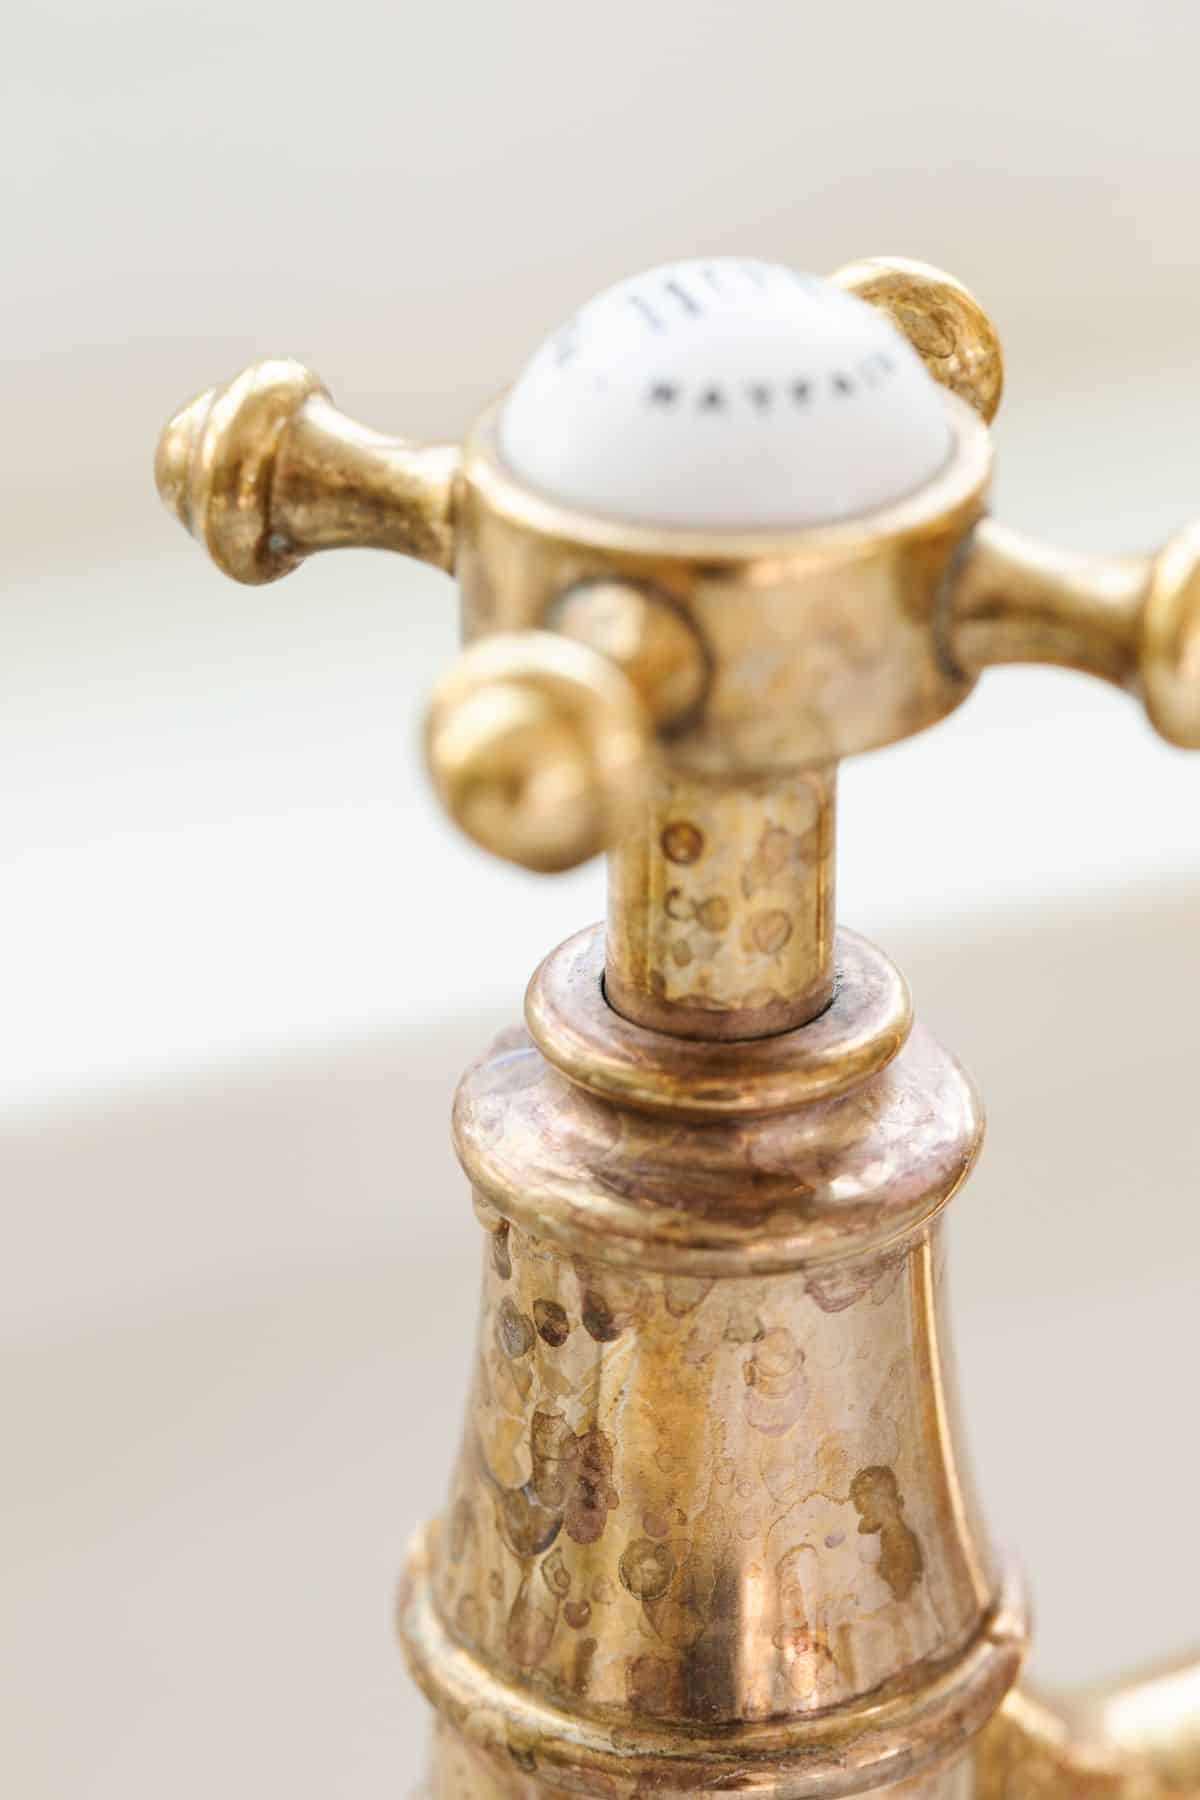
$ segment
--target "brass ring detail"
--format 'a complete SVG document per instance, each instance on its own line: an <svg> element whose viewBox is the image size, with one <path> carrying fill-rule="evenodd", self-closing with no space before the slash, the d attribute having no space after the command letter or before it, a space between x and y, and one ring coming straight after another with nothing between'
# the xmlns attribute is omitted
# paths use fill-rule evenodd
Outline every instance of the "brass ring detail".
<svg viewBox="0 0 1200 1800"><path fill-rule="evenodd" d="M259 584L289 573L302 558L287 542L274 540L270 515L271 488L279 440L308 397L326 392L317 378L296 362L281 360L254 365L213 397L197 435L189 472L191 529L203 537L213 561L227 575L242 583Z"/></svg>
<svg viewBox="0 0 1200 1800"><path fill-rule="evenodd" d="M579 1793L626 1796L643 1784L657 1795L724 1789L785 1800L857 1795L914 1776L961 1750L997 1710L1019 1672L1027 1638L1027 1608L1021 1582L1011 1565L1003 1569L999 1593L979 1632L951 1658L881 1687L842 1709L709 1730L697 1725L640 1719L634 1725L567 1711L528 1689L509 1686L453 1639L438 1616L430 1586L428 1553L423 1534L414 1543L398 1601L398 1630L414 1679L441 1716L475 1746L507 1766Z"/></svg>
<svg viewBox="0 0 1200 1800"><path fill-rule="evenodd" d="M525 1013L529 1033L545 1057L574 1083L609 1101L683 1120L728 1120L783 1111L843 1094L886 1068L904 1045L912 1026L912 998L901 974L880 951L852 932L839 932L836 945L837 990L826 1012L802 1027L769 1037L731 1041L701 1041L654 1031L629 1022L608 1005L603 992L604 931L599 924L576 934L551 953L534 973L526 994Z"/></svg>

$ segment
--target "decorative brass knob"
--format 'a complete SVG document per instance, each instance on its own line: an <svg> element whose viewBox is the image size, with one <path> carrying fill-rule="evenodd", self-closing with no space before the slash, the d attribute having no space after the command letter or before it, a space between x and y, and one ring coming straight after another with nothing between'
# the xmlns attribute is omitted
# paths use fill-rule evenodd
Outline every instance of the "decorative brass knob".
<svg viewBox="0 0 1200 1800"><path fill-rule="evenodd" d="M434 784L449 815L477 844L506 859L538 872L563 872L612 844L635 806L651 741L651 718L629 679L606 658L586 645L549 632L495 633L471 645L437 684L430 703L426 731L427 758Z"/></svg>
<svg viewBox="0 0 1200 1800"><path fill-rule="evenodd" d="M859 260L842 268L832 277L836 284L884 312L917 352L931 375L943 386L961 396L990 424L998 409L1003 391L1004 369L1001 342L991 319L969 289L947 273L919 261L892 256Z"/></svg>
<svg viewBox="0 0 1200 1800"><path fill-rule="evenodd" d="M315 550L349 545L393 549L448 569L453 559L453 491L459 456L457 447L418 444L370 432L337 412L317 377L295 361L271 360L251 366L225 387L205 390L173 417L160 437L155 466L157 488L165 504L206 547L220 570L242 583L259 584L284 576Z"/></svg>

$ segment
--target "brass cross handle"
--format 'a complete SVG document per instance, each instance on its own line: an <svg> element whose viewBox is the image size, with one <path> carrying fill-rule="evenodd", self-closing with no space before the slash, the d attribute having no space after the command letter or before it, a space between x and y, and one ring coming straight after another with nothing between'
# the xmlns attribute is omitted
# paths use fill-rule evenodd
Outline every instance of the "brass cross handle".
<svg viewBox="0 0 1200 1800"><path fill-rule="evenodd" d="M803 303L842 329L838 290L864 300L888 323L874 350L855 307L829 365L796 377L690 379L703 321L722 306L774 306L789 272L754 264L698 264L686 281L666 270L603 296L546 345L504 409L489 410L462 447L383 437L340 414L315 376L291 361L266 361L190 402L164 429L155 466L160 496L227 575L251 584L279 578L316 550L362 545L400 551L454 574L463 588L466 650L433 695L426 739L433 778L452 817L489 850L534 869L568 868L611 844L638 798L649 756L713 779L822 763L909 735L957 707L982 669L1006 662L1049 662L1079 668L1139 694L1157 731L1177 746L1200 749L1200 527L1147 556L1085 557L1038 546L994 523L982 511L991 453L986 426L999 403L1003 364L995 329L967 289L925 265L883 258L848 266L829 285L798 276ZM916 415L884 404L912 351L939 385L949 422L949 458L915 489L793 520L790 495L804 506L803 479L825 480L857 405L866 449ZM655 478L670 464L664 442L711 459L663 496L663 516L620 517L613 504L580 504L587 471L571 470L575 491L552 492L558 453L570 460L590 426L556 439L557 381L594 412L598 447L615 414L605 355L614 330L635 361L617 455L593 460L599 492L638 474L639 435ZM745 491L746 516L679 517L713 471L737 489L739 449L721 463L717 430L759 464ZM764 487L786 477L793 441L799 472L775 522L761 518Z"/></svg>

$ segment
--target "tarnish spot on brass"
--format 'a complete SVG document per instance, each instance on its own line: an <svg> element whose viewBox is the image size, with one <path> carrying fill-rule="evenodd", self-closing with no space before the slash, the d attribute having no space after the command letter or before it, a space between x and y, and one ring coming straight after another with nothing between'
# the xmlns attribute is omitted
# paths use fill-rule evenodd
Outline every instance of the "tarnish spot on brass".
<svg viewBox="0 0 1200 1800"><path fill-rule="evenodd" d="M682 1703L682 1684L681 1673L676 1663L655 1655L643 1654L631 1659L627 1669L626 1684L628 1702L634 1713L658 1717L678 1714Z"/></svg>
<svg viewBox="0 0 1200 1800"><path fill-rule="evenodd" d="M559 1348L566 1342L572 1327L565 1309L556 1301L540 1298L534 1301L533 1318L539 1335L550 1348Z"/></svg>
<svg viewBox="0 0 1200 1800"><path fill-rule="evenodd" d="M691 1278L683 1276L667 1276L663 1283L664 1304L667 1312L673 1317L682 1318L699 1306L714 1285L712 1278Z"/></svg>
<svg viewBox="0 0 1200 1800"><path fill-rule="evenodd" d="M542 1578L551 1593L561 1599L565 1597L569 1591L571 1583L570 1575L562 1558L561 1549L555 1548L544 1560L541 1565Z"/></svg>
<svg viewBox="0 0 1200 1800"><path fill-rule="evenodd" d="M512 1275L512 1266L508 1240L511 1226L507 1220L501 1220L493 1232L491 1240L491 1258L493 1268L500 1279L507 1281Z"/></svg>
<svg viewBox="0 0 1200 1800"><path fill-rule="evenodd" d="M763 954L775 954L786 945L792 934L793 926L786 912L780 909L773 909L755 914L751 921L751 931L755 948Z"/></svg>
<svg viewBox="0 0 1200 1800"><path fill-rule="evenodd" d="M796 868L810 859L817 847L817 829L813 826L803 834L796 834L779 825L770 825L764 829L752 855L743 868L741 883L743 895L748 899L772 883L787 870Z"/></svg>
<svg viewBox="0 0 1200 1800"><path fill-rule="evenodd" d="M742 1366L746 1391L744 1401L747 1421L754 1429L768 1436L781 1436L792 1428L808 1401L809 1387L804 1371L805 1354L786 1327L774 1327L753 1342L751 1353Z"/></svg>
<svg viewBox="0 0 1200 1800"><path fill-rule="evenodd" d="M468 1541L476 1528L472 1506L466 1495L460 1495L452 1509L448 1539L448 1550L452 1562L458 1563L464 1554Z"/></svg>
<svg viewBox="0 0 1200 1800"><path fill-rule="evenodd" d="M619 1505L619 1497L611 1481L614 1457L611 1441L599 1430L592 1430L576 1439L578 1460L574 1483L567 1502L564 1521L568 1535L579 1544L594 1542L603 1534L609 1513Z"/></svg>
<svg viewBox="0 0 1200 1800"><path fill-rule="evenodd" d="M662 832L661 843L664 855L673 863L687 865L695 863L704 851L704 837L698 827L690 821L682 820L669 823Z"/></svg>
<svg viewBox="0 0 1200 1800"><path fill-rule="evenodd" d="M526 1356L532 1348L535 1336L533 1325L527 1316L519 1311L512 1299L506 1296L498 1309L496 1330L498 1342L505 1355L513 1360Z"/></svg>
<svg viewBox="0 0 1200 1800"><path fill-rule="evenodd" d="M576 1650L572 1673L572 1685L576 1693L582 1696L586 1695L590 1686L592 1666L597 1648L597 1639L589 1637L579 1641ZM564 1614L569 1609L564 1608Z"/></svg>
<svg viewBox="0 0 1200 1800"><path fill-rule="evenodd" d="M858 1533L868 1535L878 1532L880 1536L879 1572L897 1600L907 1599L923 1573L924 1561L918 1539L903 1518L903 1502L895 1472L885 1465L873 1465L858 1471L850 1484L850 1497L859 1515Z"/></svg>
<svg viewBox="0 0 1200 1800"><path fill-rule="evenodd" d="M702 901L695 908L695 919L705 930L715 933L720 933L728 927L733 912L729 901L724 895L713 895Z"/></svg>
<svg viewBox="0 0 1200 1800"><path fill-rule="evenodd" d="M666 1544L643 1537L630 1543L622 1554L619 1565L619 1571L622 1583L630 1593L640 1600L647 1601L656 1599L666 1592L675 1573L675 1558Z"/></svg>
<svg viewBox="0 0 1200 1800"><path fill-rule="evenodd" d="M594 1340L601 1343L610 1342L619 1337L623 1329L623 1324L614 1319L612 1312L602 1295L590 1290L583 1295L582 1319L586 1330Z"/></svg>

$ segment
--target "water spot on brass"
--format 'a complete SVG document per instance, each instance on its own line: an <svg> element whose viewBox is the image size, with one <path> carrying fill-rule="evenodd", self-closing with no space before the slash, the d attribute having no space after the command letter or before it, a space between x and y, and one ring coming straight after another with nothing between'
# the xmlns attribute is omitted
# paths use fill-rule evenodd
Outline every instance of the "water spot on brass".
<svg viewBox="0 0 1200 1800"><path fill-rule="evenodd" d="M562 1557L561 1550L556 1547L544 1560L540 1567L543 1580L551 1592L560 1599L565 1597L570 1590L571 1578Z"/></svg>
<svg viewBox="0 0 1200 1800"><path fill-rule="evenodd" d="M556 1508L544 1506L527 1483L524 1487L504 1490L500 1497L498 1511L501 1534L515 1554L522 1559L534 1557L550 1547L559 1533L563 1516Z"/></svg>
<svg viewBox="0 0 1200 1800"><path fill-rule="evenodd" d="M792 922L785 911L774 909L756 914L751 921L751 931L755 947L763 954L775 954L785 946L792 934Z"/></svg>
<svg viewBox="0 0 1200 1800"><path fill-rule="evenodd" d="M576 1693L582 1696L587 1694L591 1681L592 1666L597 1648L597 1639L589 1637L580 1641L576 1648L572 1673L572 1685Z"/></svg>
<svg viewBox="0 0 1200 1800"><path fill-rule="evenodd" d="M780 1654L789 1688L799 1697L811 1699L820 1697L821 1689L837 1679L837 1664L824 1633L814 1628L809 1618L803 1580L808 1573L816 1579L815 1552L811 1544L803 1543L790 1548L777 1563L775 1576L778 1625L771 1641Z"/></svg>
<svg viewBox="0 0 1200 1800"><path fill-rule="evenodd" d="M619 1572L622 1583L630 1593L642 1601L655 1600L665 1593L675 1573L675 1559L669 1547L645 1537L631 1542L622 1554L619 1565Z"/></svg>
<svg viewBox="0 0 1200 1800"><path fill-rule="evenodd" d="M534 1327L528 1317L520 1312L510 1297L506 1296L501 1303L497 1317L497 1339L505 1355L513 1360L526 1356L532 1347L534 1340Z"/></svg>
<svg viewBox="0 0 1200 1800"><path fill-rule="evenodd" d="M666 1276L663 1283L664 1304L671 1317L682 1318L699 1306L714 1285L711 1278L676 1276Z"/></svg>
<svg viewBox="0 0 1200 1800"><path fill-rule="evenodd" d="M666 1476L677 1474L683 1466L683 1460L676 1447L665 1441L656 1446L653 1459L657 1469Z"/></svg>
<svg viewBox="0 0 1200 1800"><path fill-rule="evenodd" d="M769 886L787 870L804 861L806 846L805 840L780 826L772 825L765 828L752 855L743 868L741 879L742 892L746 899L751 899L763 889Z"/></svg>
<svg viewBox="0 0 1200 1800"><path fill-rule="evenodd" d="M652 1511L646 1511L643 1515L642 1521L643 1529L647 1536L652 1539L666 1538L670 1528L668 1521L659 1514Z"/></svg>
<svg viewBox="0 0 1200 1800"><path fill-rule="evenodd" d="M677 940L671 946L670 952L672 960L676 966L681 968L689 965L692 960L692 952L688 943L683 940Z"/></svg>
<svg viewBox="0 0 1200 1800"><path fill-rule="evenodd" d="M502 1600L504 1589L503 1578L499 1570L493 1568L488 1574L488 1590L493 1599Z"/></svg>
<svg viewBox="0 0 1200 1800"><path fill-rule="evenodd" d="M840 1531L827 1533L824 1539L825 1548L832 1549L839 1547L845 1540L845 1534Z"/></svg>
<svg viewBox="0 0 1200 1800"><path fill-rule="evenodd" d="M452 1509L448 1537L448 1548L450 1559L454 1562L460 1561L465 1551L468 1540L474 1531L474 1515L470 1500L464 1495L460 1495Z"/></svg>
<svg viewBox="0 0 1200 1800"><path fill-rule="evenodd" d="M716 895L706 899L697 906L695 913L696 920L705 929L714 933L723 932L729 925L732 911L729 901L724 896Z"/></svg>
<svg viewBox="0 0 1200 1800"><path fill-rule="evenodd" d="M694 907L692 901L687 898L679 887L669 888L664 897L664 909L668 917L677 922L690 922L694 915Z"/></svg>
<svg viewBox="0 0 1200 1800"><path fill-rule="evenodd" d="M682 1348L682 1359L688 1365L695 1368L701 1367L710 1359L720 1343L720 1333L719 1320L711 1314L701 1318L691 1331Z"/></svg>
<svg viewBox="0 0 1200 1800"><path fill-rule="evenodd" d="M564 1522L567 1533L576 1542L582 1544L596 1541L604 1532L608 1513L619 1505L619 1497L611 1481L614 1457L611 1444L603 1432L593 1429L577 1438L578 1453L572 1488L567 1501Z"/></svg>
<svg viewBox="0 0 1200 1800"><path fill-rule="evenodd" d="M735 1304L730 1310L724 1332L724 1337L727 1342L743 1345L760 1340L764 1335L764 1328L760 1317L751 1307Z"/></svg>
<svg viewBox="0 0 1200 1800"><path fill-rule="evenodd" d="M570 1600L565 1603L563 1610L563 1615L566 1622L572 1629L582 1629L588 1622L591 1616L591 1606L587 1600Z"/></svg>
<svg viewBox="0 0 1200 1800"><path fill-rule="evenodd" d="M666 858L673 863L683 865L694 864L702 855L704 847L703 834L696 825L689 821L674 821L666 826L661 835L661 847Z"/></svg>
<svg viewBox="0 0 1200 1800"><path fill-rule="evenodd" d="M622 1333L623 1325L615 1319L610 1307L602 1295L590 1290L584 1293L582 1307L582 1320L586 1330L594 1340L601 1343L614 1341Z"/></svg>
<svg viewBox="0 0 1200 1800"><path fill-rule="evenodd" d="M658 1656L643 1654L631 1660L626 1671L626 1688L628 1703L635 1712L655 1717L678 1714L682 1704L682 1677L677 1663Z"/></svg>
<svg viewBox="0 0 1200 1800"><path fill-rule="evenodd" d="M650 1293L639 1276L614 1269L593 1269L584 1259L575 1259L574 1269L581 1288L581 1318L587 1332L598 1343L611 1343L626 1329L640 1322L650 1308Z"/></svg>
<svg viewBox="0 0 1200 1800"><path fill-rule="evenodd" d="M776 1327L767 1331L754 1345L743 1367L745 1386L744 1404L748 1422L756 1430L770 1436L784 1435L794 1425L808 1400L808 1383L803 1370L805 1355L786 1327Z"/></svg>
<svg viewBox="0 0 1200 1800"><path fill-rule="evenodd" d="M541 1503L548 1507L561 1509L565 1502L578 1449L574 1432L561 1414L551 1409L538 1409L533 1415L530 1426L530 1450L533 1468L529 1484Z"/></svg>
<svg viewBox="0 0 1200 1800"><path fill-rule="evenodd" d="M923 1572L923 1558L918 1539L903 1518L903 1503L895 1472L886 1465L872 1465L859 1471L850 1483L850 1497L859 1515L859 1534L880 1534L879 1573L897 1600L907 1599Z"/></svg>
<svg viewBox="0 0 1200 1800"><path fill-rule="evenodd" d="M857 1440L850 1434L834 1432L825 1436L818 1445L815 1463L816 1481L821 1490L827 1494L848 1498L851 1475L856 1459Z"/></svg>
<svg viewBox="0 0 1200 1800"><path fill-rule="evenodd" d="M737 1530L739 1538L745 1542L749 1542L759 1535L763 1525L763 1516L761 1507L757 1505L751 1505L737 1519Z"/></svg>
<svg viewBox="0 0 1200 1800"><path fill-rule="evenodd" d="M510 1225L508 1221L502 1221L493 1232L491 1238L491 1259L493 1268L501 1280L507 1281L511 1277L512 1268L509 1244Z"/></svg>
<svg viewBox="0 0 1200 1800"><path fill-rule="evenodd" d="M571 1330L571 1323L565 1310L558 1302L539 1298L534 1302L533 1315L538 1334L547 1345L553 1348L559 1348L566 1342Z"/></svg>
<svg viewBox="0 0 1200 1800"><path fill-rule="evenodd" d="M825 1313L841 1312L869 1294L872 1304L882 1304L892 1293L902 1271L907 1251L898 1252L892 1251L866 1262L850 1263L810 1277L805 1282L805 1291Z"/></svg>

